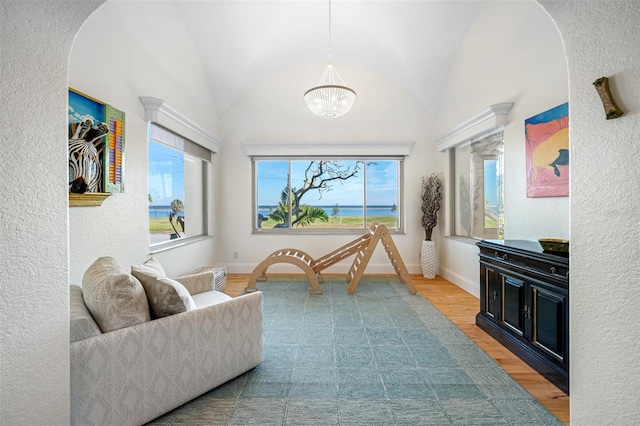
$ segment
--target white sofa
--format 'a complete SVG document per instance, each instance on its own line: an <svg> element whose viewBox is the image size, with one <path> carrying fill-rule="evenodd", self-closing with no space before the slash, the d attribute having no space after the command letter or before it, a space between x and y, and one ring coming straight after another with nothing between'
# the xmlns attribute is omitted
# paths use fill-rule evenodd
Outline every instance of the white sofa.
<svg viewBox="0 0 640 426"><path fill-rule="evenodd" d="M214 290L214 279L212 271L177 279L189 292L189 301L184 312L153 319L158 296L152 296L136 277L117 265L112 258L99 258L84 275L82 288L72 285L70 289L71 309L71 423L78 425L136 425L143 424L173 409L255 367L262 362L263 342L262 313L262 294L258 292L233 298ZM157 282L173 281L164 277L150 275Z"/></svg>

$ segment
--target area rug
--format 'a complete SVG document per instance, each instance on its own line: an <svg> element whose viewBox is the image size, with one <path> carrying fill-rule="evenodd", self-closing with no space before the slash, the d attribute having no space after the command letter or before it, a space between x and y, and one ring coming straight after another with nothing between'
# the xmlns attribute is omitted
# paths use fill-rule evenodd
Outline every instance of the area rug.
<svg viewBox="0 0 640 426"><path fill-rule="evenodd" d="M279 277L257 285L264 294L264 361L260 366L152 422L157 425L481 425L558 425L562 424L518 384L462 332L421 295L410 295L405 285L390 277L364 277L353 296L347 293L348 283L339 277L327 279L322 285L324 295L310 295L308 282L300 278Z"/></svg>

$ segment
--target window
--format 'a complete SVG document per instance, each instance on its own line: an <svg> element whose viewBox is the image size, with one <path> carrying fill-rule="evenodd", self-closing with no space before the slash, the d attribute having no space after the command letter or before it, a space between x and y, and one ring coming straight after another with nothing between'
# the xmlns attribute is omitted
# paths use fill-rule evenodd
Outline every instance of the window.
<svg viewBox="0 0 640 426"><path fill-rule="evenodd" d="M453 148L454 198L454 235L482 239L502 239L504 234L504 217L503 194L504 183L503 162L503 131L484 136L468 144Z"/></svg>
<svg viewBox="0 0 640 426"><path fill-rule="evenodd" d="M209 150L159 126L150 123L148 147L149 151L148 166L149 194L149 238L150 246L157 246L206 234L207 178L211 155Z"/></svg>
<svg viewBox="0 0 640 426"><path fill-rule="evenodd" d="M363 230L375 221L382 223L392 231L401 229L400 196L401 169L403 161L397 158L379 159L355 159L351 158L337 159L275 159L253 158L255 222L254 231L282 232L282 230L315 232Z"/></svg>

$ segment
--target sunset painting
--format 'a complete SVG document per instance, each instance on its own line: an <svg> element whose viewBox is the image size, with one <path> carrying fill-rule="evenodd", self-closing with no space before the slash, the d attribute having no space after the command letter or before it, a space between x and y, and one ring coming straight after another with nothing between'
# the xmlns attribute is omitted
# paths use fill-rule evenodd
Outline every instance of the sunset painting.
<svg viewBox="0 0 640 426"><path fill-rule="evenodd" d="M568 102L525 120L526 152L527 197L531 198L542 197L563 197L569 195L569 127Z"/></svg>

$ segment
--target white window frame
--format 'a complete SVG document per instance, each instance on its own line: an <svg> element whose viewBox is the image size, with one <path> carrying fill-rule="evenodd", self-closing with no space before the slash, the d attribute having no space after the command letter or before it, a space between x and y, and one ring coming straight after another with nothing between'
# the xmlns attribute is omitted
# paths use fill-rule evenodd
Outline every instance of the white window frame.
<svg viewBox="0 0 640 426"><path fill-rule="evenodd" d="M437 150L446 154L449 160L447 165L448 171L446 175L445 222L445 236L460 239L474 244L479 238L465 237L459 237L455 235L455 201L454 148L470 144L498 131L504 131L504 127L509 124L508 115L514 104L510 102L496 104L491 105L480 112L445 132L435 139ZM504 181L502 190L504 191ZM499 233L499 237L504 235Z"/></svg>
<svg viewBox="0 0 640 426"><path fill-rule="evenodd" d="M178 239L149 247L150 253L154 253L201 240L212 236L212 216L213 208L212 199L209 195L212 185L212 163L213 155L220 152L221 141L162 99L151 97L141 97L139 98L145 109L145 120L150 124L154 124L166 129L194 144L193 148L202 153L204 148L209 151L209 157L206 163L206 170L203 170L203 235Z"/></svg>
<svg viewBox="0 0 640 426"><path fill-rule="evenodd" d="M148 139L149 149L153 143L176 153L173 157L182 162L183 197L182 201L185 207L184 212L187 223L183 231L179 223L179 216L172 223L173 229L177 232L171 233L169 240L152 241L153 234L149 233L150 239L149 247L152 252L165 248L183 244L200 239L208 234L209 177L211 164L211 152L207 149L196 144L189 140L154 123L149 123L149 135ZM149 164L148 175L151 179L151 158L149 154L148 158ZM169 221L168 212L166 221ZM197 229L194 234L193 229Z"/></svg>
<svg viewBox="0 0 640 426"><path fill-rule="evenodd" d="M504 145L504 134L501 128L476 138L469 143L450 148L452 161L451 174L453 204L452 213L452 236L479 240L484 239L504 239L504 207L503 203L504 197L504 157L503 153ZM486 201L484 164L486 160L497 160L497 169L501 172L497 181L498 189L498 206L499 210L496 218L497 228L485 228L485 222L486 209L483 203ZM456 154L467 147L469 151L466 155L468 162L460 163L456 160ZM461 174L468 176L468 181L464 182L457 177ZM468 222L464 224L461 216L466 211ZM458 225L465 229L465 234L458 229ZM467 185L464 190L460 187L463 183ZM466 169L461 171L458 166Z"/></svg>
<svg viewBox="0 0 640 426"><path fill-rule="evenodd" d="M252 234L352 234L362 234L367 228L366 206L367 184L366 167L362 168L363 190L363 226L358 228L337 228L324 227L320 228L306 227L268 228L263 228L258 226L258 203L256 161L289 161L289 172L291 168L291 161L307 161L338 160L353 161L374 162L377 160L398 161L397 183L398 190L396 206L397 228L390 228L388 232L401 234L405 233L404 206L404 156L389 156L391 157L371 156L364 157L356 156L342 156L338 157L324 156L314 156L310 157L302 156L297 157L287 156L280 157L276 156L252 156Z"/></svg>

